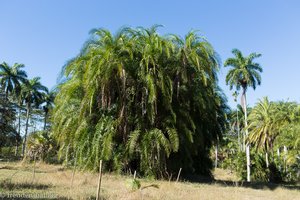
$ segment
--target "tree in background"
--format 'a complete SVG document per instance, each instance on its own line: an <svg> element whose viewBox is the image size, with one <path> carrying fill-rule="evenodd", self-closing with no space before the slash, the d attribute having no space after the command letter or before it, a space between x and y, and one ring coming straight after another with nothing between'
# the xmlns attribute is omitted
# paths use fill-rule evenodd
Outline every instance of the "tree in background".
<svg viewBox="0 0 300 200"><path fill-rule="evenodd" d="M27 80L27 76L26 72L21 68L24 68L24 65L22 64L15 63L12 67L7 64L8 63L2 62L4 63L0 64L0 84L3 89L5 92L6 98L8 98L8 95L13 92L15 91L16 93L20 90L20 86L22 82L23 83Z"/></svg>
<svg viewBox="0 0 300 200"><path fill-rule="evenodd" d="M245 124L245 128L248 127L247 122L247 109L246 92L249 87L256 88L256 85L260 85L261 79L260 73L262 72L262 67L257 63L253 62L254 59L260 57L262 54L251 53L249 56L245 57L243 55L238 49L233 49L232 52L235 57L233 58L229 58L225 61L224 66L227 67L231 67L227 74L226 79L226 84L230 86L231 90L234 86L238 92L242 88L241 105L243 108L244 112ZM247 181L250 182L250 148L249 144L246 144L247 169ZM248 133L247 128L245 130L247 137Z"/></svg>
<svg viewBox="0 0 300 200"><path fill-rule="evenodd" d="M266 96L263 99L259 101L253 109L248 119L249 121L249 127L248 125L249 134L247 140L257 148L263 149L266 154L266 166L269 167L269 153L273 151L274 141L279 133L280 121L275 112L275 104L270 102Z"/></svg>
<svg viewBox="0 0 300 200"><path fill-rule="evenodd" d="M13 126L13 123L16 117L16 113L15 112L13 103L7 98L5 93L0 87L0 155L2 151L2 147L8 146L12 146L15 142L18 142L22 139L17 135L16 131Z"/></svg>
<svg viewBox="0 0 300 200"><path fill-rule="evenodd" d="M24 68L24 66L25 65L16 63L12 66L10 66L5 62L3 62L0 66L0 84L5 94L7 101L10 94L14 100L15 100L20 93L21 88L21 84L23 83L27 80L27 76L26 72L21 68ZM16 148L15 155L17 154L18 144L20 140L20 119L19 122L19 130L15 135ZM21 107L19 111L19 120L20 118ZM12 126L12 124L11 124L7 126ZM12 120L11 123L13 122Z"/></svg>
<svg viewBox="0 0 300 200"><path fill-rule="evenodd" d="M44 93L47 91L48 91L48 89L40 83L40 79L39 77L35 77L35 78L29 80L22 85L21 92L21 96L24 100L26 105L26 113L25 132L24 139L22 149L22 155L24 156L25 151L29 124L29 120L31 112L32 106L39 106L42 102Z"/></svg>

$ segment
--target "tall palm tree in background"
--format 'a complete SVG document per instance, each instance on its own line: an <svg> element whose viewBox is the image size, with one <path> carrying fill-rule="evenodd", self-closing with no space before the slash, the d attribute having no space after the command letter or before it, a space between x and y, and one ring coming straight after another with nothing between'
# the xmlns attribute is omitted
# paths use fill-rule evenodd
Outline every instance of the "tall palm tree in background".
<svg viewBox="0 0 300 200"><path fill-rule="evenodd" d="M3 62L0 66L0 84L4 91L5 91L5 95L8 100L9 94L14 94L14 98L17 99L20 94L21 86L22 83L26 82L27 78L26 72L21 69L25 67L23 66L25 65L16 63L12 66L9 66L7 63ZM19 104L19 114L18 119L19 117L18 126L18 131L16 134L16 146L15 155L17 155L18 151L18 143L20 136L20 123L21 107Z"/></svg>
<svg viewBox="0 0 300 200"><path fill-rule="evenodd" d="M260 74L262 71L262 67L257 63L253 62L254 59L260 57L262 54L252 53L248 57L244 57L241 51L237 49L233 49L232 52L235 57L233 58L229 58L225 61L224 66L226 67L230 66L232 68L228 72L226 79L226 84L230 86L231 90L234 86L239 91L242 87L241 106L243 107L244 113L246 131L246 136L248 135L247 124L247 109L246 92L248 87L252 87L255 91L257 85L261 85L261 78ZM247 169L247 181L250 182L250 148L249 144L246 144Z"/></svg>
<svg viewBox="0 0 300 200"><path fill-rule="evenodd" d="M23 66L25 65L16 63L12 66L9 66L7 63L3 62L4 63L0 64L0 84L3 88L5 92L6 96L7 99L9 95L9 94L13 92L14 91L18 92L20 89L20 85L27 80L27 76L26 72L21 69L25 67Z"/></svg>
<svg viewBox="0 0 300 200"><path fill-rule="evenodd" d="M18 112L18 126L17 135L18 133L17 137L21 137L21 117L24 103L24 99L23 99L21 94L22 92L21 93L22 87L22 85L21 85L19 90L15 92L14 97L15 100L18 106L19 111ZM18 143L16 143L15 156L19 155L18 154Z"/></svg>
<svg viewBox="0 0 300 200"><path fill-rule="evenodd" d="M29 80L22 85L21 94L21 95L25 102L26 106L26 115L25 132L23 144L22 149L22 153L23 157L26 149L26 142L27 138L29 121L31 110L33 105L37 106L41 104L43 100L44 93L48 91L48 89L44 86L41 84L39 76Z"/></svg>

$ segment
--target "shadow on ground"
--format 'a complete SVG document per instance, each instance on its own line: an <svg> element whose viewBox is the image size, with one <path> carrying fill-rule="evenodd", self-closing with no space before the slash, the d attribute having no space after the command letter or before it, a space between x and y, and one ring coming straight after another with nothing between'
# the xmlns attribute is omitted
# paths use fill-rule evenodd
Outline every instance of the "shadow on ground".
<svg viewBox="0 0 300 200"><path fill-rule="evenodd" d="M293 190L300 190L300 186L296 183L284 183L286 182L278 183L258 182L254 182L236 181L232 181L216 180L212 177L207 177L192 175L191 176L187 175L186 175L183 180L194 183L205 184L214 185L218 185L228 187L241 187L255 189L267 189L274 190L277 188L281 188Z"/></svg>
<svg viewBox="0 0 300 200"><path fill-rule="evenodd" d="M17 197L17 195L15 196L5 196L1 197L0 195L0 200L55 200L53 199L58 200L72 200L72 199L64 197L47 198L40 198L24 197Z"/></svg>
<svg viewBox="0 0 300 200"><path fill-rule="evenodd" d="M0 182L0 188L6 190L12 191L13 190L26 189L30 189L43 190L47 189L51 187L51 185L48 185L36 183L27 182L21 183L14 183L7 179Z"/></svg>

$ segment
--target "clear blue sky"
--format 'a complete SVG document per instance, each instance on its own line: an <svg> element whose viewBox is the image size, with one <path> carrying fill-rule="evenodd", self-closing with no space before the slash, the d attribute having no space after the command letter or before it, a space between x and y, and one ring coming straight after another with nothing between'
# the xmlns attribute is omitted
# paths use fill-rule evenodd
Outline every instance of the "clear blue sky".
<svg viewBox="0 0 300 200"><path fill-rule="evenodd" d="M254 93L251 88L248 93L248 103L252 106L260 97L267 96L272 100L284 100L288 99L300 102L300 95L298 87L300 86L300 67L299 63L300 53L300 1L296 0L231 0L181 1L153 0L149 1L135 0L119 1L113 0L109 1L71 0L0 0L0 62L7 61L10 65L16 62L25 64L29 77L40 76L43 84L51 88L56 84L56 80L61 68L67 60L77 55L82 45L88 37L88 33L92 28L103 27L114 32L123 25L136 26L143 26L147 27L157 23L165 26L159 30L162 34L169 33L175 33L183 36L187 32L192 29L198 29L209 40L220 55L223 63L230 56L232 48L239 48L245 55L255 51L264 55L257 60L264 68L262 76L262 84ZM232 99L231 92L225 84L225 77L227 70L222 67L219 76L220 85L228 97L230 106L236 105Z"/></svg>

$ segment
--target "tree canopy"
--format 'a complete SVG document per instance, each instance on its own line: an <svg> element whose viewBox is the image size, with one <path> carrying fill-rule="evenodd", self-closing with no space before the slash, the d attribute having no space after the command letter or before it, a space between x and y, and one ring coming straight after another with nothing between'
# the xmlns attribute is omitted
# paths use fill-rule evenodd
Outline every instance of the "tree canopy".
<svg viewBox="0 0 300 200"><path fill-rule="evenodd" d="M68 162L75 159L81 167L97 169L100 158L106 160L106 169L123 171L137 169L142 173L159 177L163 176L182 167L185 172L194 173L208 173L211 165L208 153L211 145L221 137L226 125L226 114L228 110L226 99L218 85L217 78L217 73L219 69L219 62L217 54L209 43L195 32L191 31L183 38L176 35L160 36L157 31L158 25L147 29L140 27L135 29L126 27L122 29L114 35L106 29L95 29L91 31L91 39L86 42L80 54L68 62L62 70L63 75L61 83L58 88L53 115L53 131L61 146L60 154Z"/></svg>

